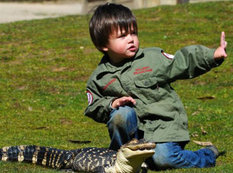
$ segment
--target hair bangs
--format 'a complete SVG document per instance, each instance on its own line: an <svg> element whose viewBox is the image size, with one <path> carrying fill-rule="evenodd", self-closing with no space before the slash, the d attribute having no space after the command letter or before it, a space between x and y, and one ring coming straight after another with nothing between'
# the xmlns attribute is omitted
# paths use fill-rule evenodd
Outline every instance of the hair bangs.
<svg viewBox="0 0 233 173"><path fill-rule="evenodd" d="M114 22L112 24L112 33L113 31L113 30L118 29L116 30L120 29L121 33L124 31L125 32L128 34L129 33L133 33L138 34L138 32L137 23L135 18L132 14L128 16L119 16L116 18L110 21Z"/></svg>
<svg viewBox="0 0 233 173"><path fill-rule="evenodd" d="M119 28L122 34L123 31L126 32L126 34L133 33L137 34L137 26L136 22L132 21L125 21L127 22L118 23L118 30Z"/></svg>

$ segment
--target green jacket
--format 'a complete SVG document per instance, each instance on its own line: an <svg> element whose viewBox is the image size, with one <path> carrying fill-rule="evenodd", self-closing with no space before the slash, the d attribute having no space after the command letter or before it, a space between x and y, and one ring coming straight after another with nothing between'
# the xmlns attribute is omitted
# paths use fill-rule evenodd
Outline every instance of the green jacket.
<svg viewBox="0 0 233 173"><path fill-rule="evenodd" d="M202 74L219 65L213 58L214 50L199 45L195 46L188 46L176 52L174 56L164 53L162 49L158 48L153 48L139 49L135 57L127 60L118 66L115 66L110 63L107 56L104 56L96 69L91 76L87 84L87 92L89 105L85 111L85 115L94 119L95 121L105 123L109 120L111 109L110 105L113 99L125 96L132 96L136 101L136 105L134 106L138 119L139 129L144 131L144 139L156 142L189 141L188 122L187 116L182 103L175 91L169 84L179 79L184 79L193 78Z"/></svg>

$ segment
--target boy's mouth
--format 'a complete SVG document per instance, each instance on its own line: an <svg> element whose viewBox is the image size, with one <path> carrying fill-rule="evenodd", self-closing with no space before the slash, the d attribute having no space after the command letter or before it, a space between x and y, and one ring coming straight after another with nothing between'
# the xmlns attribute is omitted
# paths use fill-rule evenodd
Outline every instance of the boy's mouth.
<svg viewBox="0 0 233 173"><path fill-rule="evenodd" d="M131 46L127 49L134 52L138 49L134 46Z"/></svg>

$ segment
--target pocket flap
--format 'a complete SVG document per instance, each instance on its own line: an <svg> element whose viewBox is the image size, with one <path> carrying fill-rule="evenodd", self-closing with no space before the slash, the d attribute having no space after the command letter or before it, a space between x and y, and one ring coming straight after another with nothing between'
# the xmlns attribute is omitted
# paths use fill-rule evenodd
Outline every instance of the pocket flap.
<svg viewBox="0 0 233 173"><path fill-rule="evenodd" d="M152 77L154 78L150 78L141 80L135 80L135 82L134 82L137 87L145 88L149 88L155 86L157 86L157 81L155 77Z"/></svg>

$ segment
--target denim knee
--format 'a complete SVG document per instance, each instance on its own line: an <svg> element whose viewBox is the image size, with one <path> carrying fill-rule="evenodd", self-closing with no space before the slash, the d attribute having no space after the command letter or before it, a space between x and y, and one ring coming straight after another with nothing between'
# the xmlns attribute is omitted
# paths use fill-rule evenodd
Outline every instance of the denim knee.
<svg viewBox="0 0 233 173"><path fill-rule="evenodd" d="M136 121L133 119L136 119L136 114L133 108L132 108L128 106L122 106L117 109L114 109L111 113L110 115L110 119L107 124L109 125L111 124L117 127L122 127L123 125L123 127L132 121Z"/></svg>
<svg viewBox="0 0 233 173"><path fill-rule="evenodd" d="M134 109L128 106L123 106L113 110L110 115L110 119L107 124L109 133L111 139L111 143L109 148L114 150L118 150L120 147L120 146L124 144L133 138L138 138L137 127L137 118Z"/></svg>
<svg viewBox="0 0 233 173"><path fill-rule="evenodd" d="M171 157L174 153L173 152L175 151L171 150L170 152L169 147L170 149L169 144L170 143L165 143L163 144L157 144L155 149L155 153L152 157L152 161L155 168L155 169L160 170L171 168L173 168Z"/></svg>

